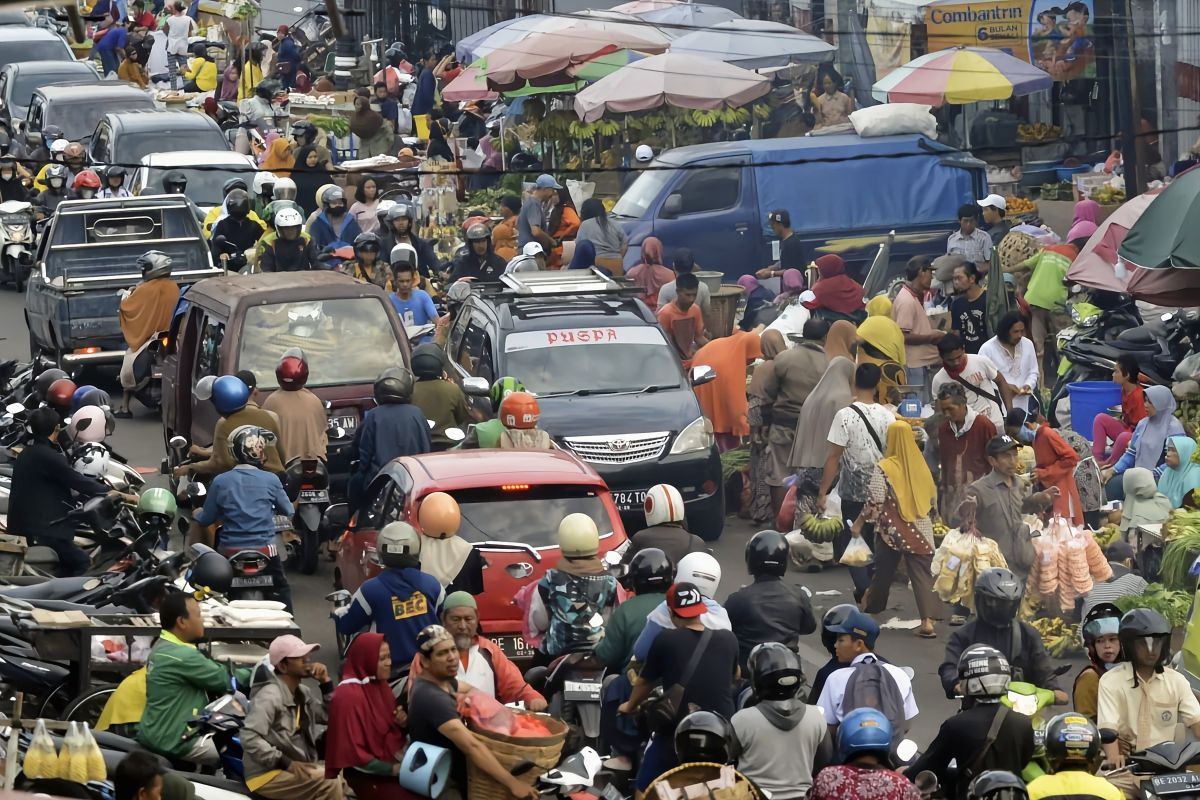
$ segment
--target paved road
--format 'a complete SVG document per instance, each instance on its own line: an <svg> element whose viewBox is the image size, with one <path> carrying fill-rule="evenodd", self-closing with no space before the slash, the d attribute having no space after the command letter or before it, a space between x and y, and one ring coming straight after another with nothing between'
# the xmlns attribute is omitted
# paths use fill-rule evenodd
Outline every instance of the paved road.
<svg viewBox="0 0 1200 800"><path fill-rule="evenodd" d="M878 649L895 663L910 665L916 672L914 685L921 712L912 729L914 738L923 745L933 738L941 721L955 711L957 705L945 699L935 675L949 630L943 622L938 628L939 640L922 640L909 631L892 630L883 632ZM324 595L332 589L332 565L324 562L315 576L291 575L299 623L307 640L320 642L323 647L322 660L329 664L336 660L336 649ZM115 447L135 465L156 470L163 453L160 420L135 404L135 420L121 420L112 440ZM748 580L743 557L745 543L754 530L741 520L730 517L723 536L713 549L723 568L722 597L744 585ZM22 314L23 297L0 287L0 358L27 358L27 337ZM849 574L838 568L814 575L788 574L788 582L806 585L814 594L814 605L818 618L828 607L851 600ZM879 617L882 623L894 617L911 620L917 617L910 591L898 586L891 596L891 607ZM807 673L811 674L828 658L815 633L802 644ZM119 392L114 372L85 376L89 382L98 382L113 393ZM162 478L152 474L150 483L162 485Z"/></svg>

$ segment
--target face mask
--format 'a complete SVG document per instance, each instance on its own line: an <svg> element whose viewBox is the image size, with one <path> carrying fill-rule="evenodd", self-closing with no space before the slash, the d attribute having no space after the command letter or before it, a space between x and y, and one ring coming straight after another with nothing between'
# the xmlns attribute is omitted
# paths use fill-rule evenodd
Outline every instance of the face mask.
<svg viewBox="0 0 1200 800"><path fill-rule="evenodd" d="M1031 444L1035 441L1036 431L1031 429L1027 426L1023 425L1018 432L1018 440L1024 444Z"/></svg>
<svg viewBox="0 0 1200 800"><path fill-rule="evenodd" d="M11 171L0 171L0 180L8 181L13 179L15 173Z"/></svg>

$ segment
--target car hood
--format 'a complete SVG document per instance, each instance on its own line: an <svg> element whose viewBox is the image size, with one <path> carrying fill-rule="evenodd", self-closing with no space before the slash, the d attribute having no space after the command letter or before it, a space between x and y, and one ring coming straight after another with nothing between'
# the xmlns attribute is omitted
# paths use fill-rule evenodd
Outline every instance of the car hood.
<svg viewBox="0 0 1200 800"><path fill-rule="evenodd" d="M694 392L686 388L636 394L628 394L539 398L540 415L539 426L554 436L636 433L654 431L678 432L702 414Z"/></svg>

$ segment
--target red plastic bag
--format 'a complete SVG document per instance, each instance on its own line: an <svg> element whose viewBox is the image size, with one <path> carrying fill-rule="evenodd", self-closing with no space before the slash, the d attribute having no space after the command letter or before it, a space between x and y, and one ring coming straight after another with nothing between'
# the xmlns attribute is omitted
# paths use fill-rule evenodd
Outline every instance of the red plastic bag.
<svg viewBox="0 0 1200 800"><path fill-rule="evenodd" d="M775 522L775 530L782 532L788 532L794 530L794 521L798 490L797 485L792 485L788 489L781 507Z"/></svg>
<svg viewBox="0 0 1200 800"><path fill-rule="evenodd" d="M493 697L476 689L471 689L459 700L459 713L478 729L511 736L515 723L515 715L512 710L500 703Z"/></svg>

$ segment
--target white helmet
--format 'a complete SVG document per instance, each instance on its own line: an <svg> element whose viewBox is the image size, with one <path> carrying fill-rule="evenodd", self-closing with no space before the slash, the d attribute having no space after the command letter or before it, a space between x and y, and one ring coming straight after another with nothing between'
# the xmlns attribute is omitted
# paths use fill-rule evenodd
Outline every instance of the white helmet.
<svg viewBox="0 0 1200 800"><path fill-rule="evenodd" d="M377 552L385 565L410 566L419 560L421 548L421 539L416 530L407 522L395 521L388 524L379 532L376 543Z"/></svg>
<svg viewBox="0 0 1200 800"><path fill-rule="evenodd" d="M282 227L298 227L302 226L304 221L299 211L293 208L282 208L275 216L274 221L274 225L277 230Z"/></svg>
<svg viewBox="0 0 1200 800"><path fill-rule="evenodd" d="M72 441L84 443L99 443L105 439L107 419L104 410L97 406L85 406L78 409L72 416L68 428L68 436Z"/></svg>
<svg viewBox="0 0 1200 800"><path fill-rule="evenodd" d="M716 595L721 577L721 568L714 556L706 552L694 552L686 555L680 560L677 566L675 581L679 583L688 582L696 585L705 597L712 598Z"/></svg>
<svg viewBox="0 0 1200 800"><path fill-rule="evenodd" d="M111 457L109 451L104 445L97 443L86 443L74 452L74 470L80 474L99 479L104 477L107 472Z"/></svg>
<svg viewBox="0 0 1200 800"><path fill-rule="evenodd" d="M658 484L648 489L643 507L647 525L652 527L666 523L685 521L684 501L681 494L674 486L667 484Z"/></svg>
<svg viewBox="0 0 1200 800"><path fill-rule="evenodd" d="M57 156L60 157L56 160L60 160L63 154L70 142L64 138L60 138L52 141L49 147L49 152L52 157Z"/></svg>
<svg viewBox="0 0 1200 800"><path fill-rule="evenodd" d="M563 556L569 558L586 558L595 556L599 549L599 533L595 521L586 514L577 512L568 515L560 522L557 532L558 544Z"/></svg>
<svg viewBox="0 0 1200 800"><path fill-rule="evenodd" d="M272 196L274 200L295 200L297 195L297 186L292 178L282 177L276 179L272 192Z"/></svg>
<svg viewBox="0 0 1200 800"><path fill-rule="evenodd" d="M263 170L255 173L252 184L252 190L255 195L262 195L267 186L271 186L272 190L278 179L273 172Z"/></svg>
<svg viewBox="0 0 1200 800"><path fill-rule="evenodd" d="M389 255L389 263L393 268L399 266L403 265L415 270L417 268L418 258L415 248L411 244L402 242L395 245L392 249Z"/></svg>
<svg viewBox="0 0 1200 800"><path fill-rule="evenodd" d="M217 376L209 375L199 379L193 389L193 394L196 400L203 402L210 400L212 396L212 388Z"/></svg>

